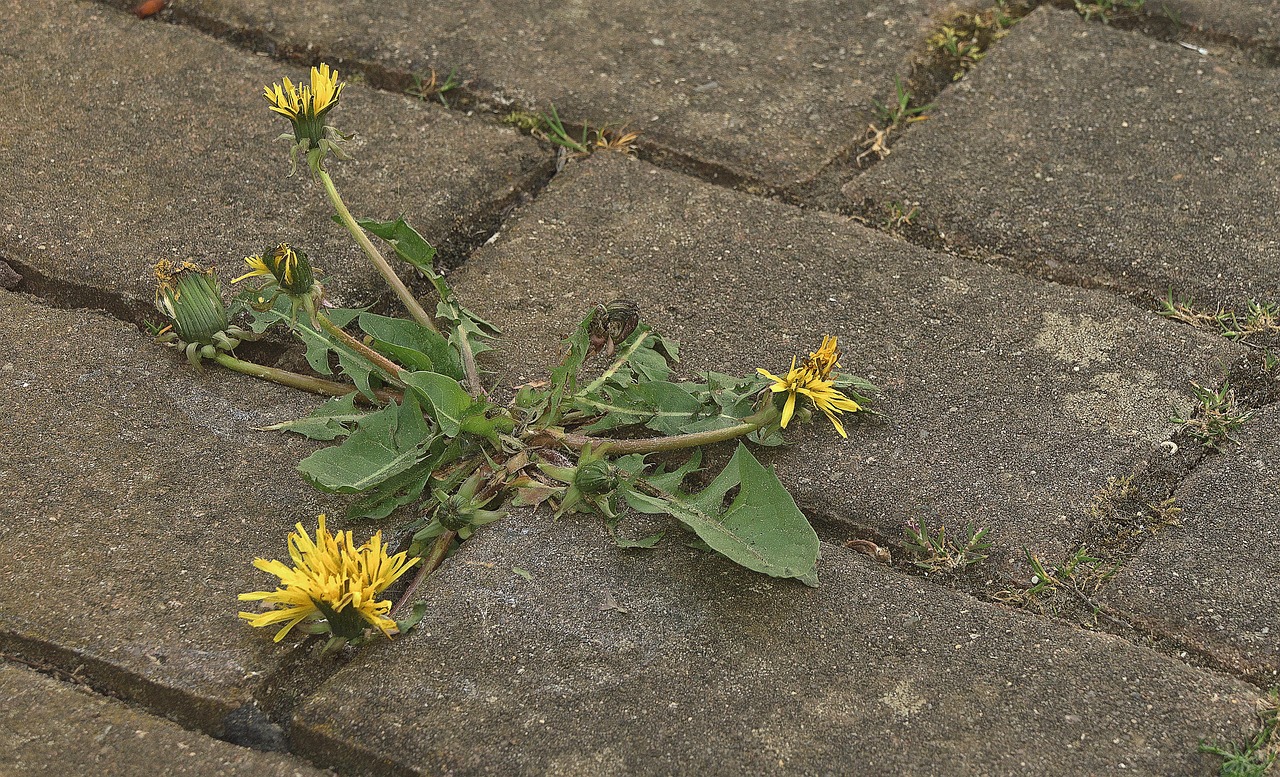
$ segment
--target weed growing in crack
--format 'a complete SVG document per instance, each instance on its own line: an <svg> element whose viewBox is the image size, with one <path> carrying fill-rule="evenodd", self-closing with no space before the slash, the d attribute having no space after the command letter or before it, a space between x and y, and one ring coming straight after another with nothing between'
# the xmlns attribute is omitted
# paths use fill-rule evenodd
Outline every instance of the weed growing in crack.
<svg viewBox="0 0 1280 777"><path fill-rule="evenodd" d="M1169 420L1181 426L1184 431L1199 441L1208 449L1217 451L1230 442L1236 442L1230 435L1252 417L1253 413L1240 408L1229 382L1225 381L1217 391L1192 382L1192 389L1197 401L1197 407L1185 418L1175 413Z"/></svg>
<svg viewBox="0 0 1280 777"><path fill-rule="evenodd" d="M1055 599L1059 591L1088 607L1095 619L1101 609L1093 600L1103 584L1118 572L1120 566L1118 562L1111 562L1093 554L1082 545L1069 557L1049 570L1042 560L1024 548L1025 557L1033 573L1029 582L1024 588L1003 590L996 593L994 598L1007 604L1034 609L1042 614L1060 614L1068 602Z"/></svg>
<svg viewBox="0 0 1280 777"><path fill-rule="evenodd" d="M346 85L328 64L320 64L302 84L286 78L263 89L271 111L287 119L291 176L301 155L332 210L408 314L403 319L332 306L309 255L287 242L274 242L245 260L249 271L233 282L257 279L228 306L214 275L193 263L157 265L157 308L171 324L156 334L159 342L181 350L196 367L205 358L225 369L332 398L307 417L266 427L329 443L298 463L302 476L321 492L359 495L347 508L346 520L379 519L410 511L408 548L392 553L379 532L360 544L349 529L332 532L321 515L314 533L298 522L285 542L292 563L258 559L253 566L278 578L275 590L252 591L239 597L266 608L239 614L254 627L279 626L277 641L295 629L329 637L324 652L404 633L421 621L427 606L417 591L460 544L516 507L597 515L619 548L634 550L657 546L665 532L638 539L622 537L618 526L632 513L670 516L709 549L753 572L817 586L820 538L772 469L760 464L746 444L779 446L787 430L824 416L840 438L848 439L847 425L868 414L873 385L842 370L837 337L824 335L820 346L775 374L762 367L743 377L708 371L683 380L676 374L680 344L643 324L637 304L623 298L595 306L573 327L546 379L519 386L507 403L492 398L476 357L492 349L500 330L465 307L435 264L436 249L402 218L383 220L353 216L328 170L331 160L351 159L343 145L351 136L329 123ZM242 360L232 351L274 327L292 332L305 344L314 374L297 373ZM629 148L636 134L598 129L593 143L570 136L553 107L549 116L523 115L551 141L575 153ZM430 313L383 253L388 248L435 292ZM735 441L736 449L714 477L700 479L702 448ZM415 576L397 602L380 598L412 567ZM418 84L421 95L444 88L433 79ZM668 454L686 453L679 465Z"/></svg>
<svg viewBox="0 0 1280 777"><path fill-rule="evenodd" d="M985 560L993 543L986 539L987 529L983 527L974 528L972 524L966 526L963 543L956 542L955 535L948 536L946 526L939 526L936 531L931 531L926 521L917 522L913 517L904 527L905 550L913 557L911 563L916 567L932 572L955 572Z"/></svg>
<svg viewBox="0 0 1280 777"><path fill-rule="evenodd" d="M884 226L887 230L896 231L903 227L912 225L914 218L919 215L919 208L915 206L908 206L894 199L885 205L886 216L884 222Z"/></svg>
<svg viewBox="0 0 1280 777"><path fill-rule="evenodd" d="M950 72L952 81L959 81L985 57L991 44L1005 36L1012 27L1030 10L1028 6L1018 3L1012 5L1004 0L999 0L996 4L977 12L956 14L939 27L937 32L927 39L929 50L941 61L939 65Z"/></svg>
<svg viewBox="0 0 1280 777"><path fill-rule="evenodd" d="M513 111L504 118L504 122L515 126L533 136L550 142L577 156L586 156L596 150L614 151L627 154L634 153L639 134L622 127L615 129L607 125L596 127L584 123L580 134L575 135L565 127L553 103L548 114L541 114L522 111Z"/></svg>
<svg viewBox="0 0 1280 777"><path fill-rule="evenodd" d="M1202 741L1198 748L1198 752L1218 755L1224 759L1219 771L1219 777L1263 777L1274 763L1280 762L1280 742L1272 742L1280 725L1280 689L1273 688L1269 694L1269 704L1259 712L1259 728L1243 744L1227 743L1210 744Z"/></svg>
<svg viewBox="0 0 1280 777"><path fill-rule="evenodd" d="M1280 336L1280 303L1249 301L1242 312L1228 308L1220 304L1212 311L1197 309L1193 300L1189 298L1175 299L1172 289L1160 303L1159 315L1213 332L1231 341L1247 343L1260 339Z"/></svg>
<svg viewBox="0 0 1280 777"><path fill-rule="evenodd" d="M443 82L439 82L437 71L433 68L428 71L429 75L422 73L415 73L411 75L413 83L406 91L406 93L424 100L436 99L447 108L451 107L446 97L447 93L454 90L462 85L462 81L457 78L457 68L452 69L449 74Z"/></svg>
<svg viewBox="0 0 1280 777"><path fill-rule="evenodd" d="M1145 0L1099 0L1087 3L1080 0L1074 0L1075 9L1087 22L1096 18L1108 25L1112 20L1136 15L1145 5Z"/></svg>
<svg viewBox="0 0 1280 777"><path fill-rule="evenodd" d="M925 113L933 107L932 103L921 106L915 105L912 92L902 83L901 79L895 77L895 97L888 103L872 100L878 113L878 121L885 126L881 128L875 124L869 124L861 145L864 151L855 158L860 167L864 159L874 155L878 159L885 159L890 153L889 147L895 133L899 132L911 123L927 120Z"/></svg>

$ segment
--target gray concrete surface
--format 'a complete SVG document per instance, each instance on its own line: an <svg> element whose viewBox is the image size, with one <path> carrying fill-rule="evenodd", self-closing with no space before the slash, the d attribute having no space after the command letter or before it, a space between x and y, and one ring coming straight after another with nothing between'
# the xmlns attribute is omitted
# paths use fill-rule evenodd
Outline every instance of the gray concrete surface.
<svg viewBox="0 0 1280 777"><path fill-rule="evenodd" d="M238 620L236 594L269 586L276 580L251 566L253 558L286 556L285 537L298 520L310 525L320 511L341 512L341 502L320 498L292 468L315 447L304 440L251 430L304 414L317 400L221 371L199 375L129 325L99 314L52 309L15 293L0 292L0 422L5 444L0 460L0 542L8 549L0 566L0 649L84 672L84 676L130 700L161 706L186 725L223 735L241 719L259 720L264 729L245 734L264 743L280 736L258 708L254 695L290 654Z"/></svg>
<svg viewBox="0 0 1280 777"><path fill-rule="evenodd" d="M480 102L502 113L513 102L534 111L548 111L553 103L566 121L628 126L639 131L658 154L768 187L785 186L811 177L838 152L853 147L875 114L871 101L891 95L895 76L906 76L930 14L945 5L935 0L860 1L835 5L784 2L659 2L642 6L541 3L425 3L408 0L355 2L265 2L261 0L188 0L175 6L175 13L196 24L268 41L290 50L321 50L404 76L434 68L441 79L455 69L459 78L472 80Z"/></svg>
<svg viewBox="0 0 1280 777"><path fill-rule="evenodd" d="M295 774L333 767L343 774L845 773L944 774L1218 774L1221 758L1196 752L1200 741L1244 742L1276 674L1275 375L1258 369L1245 396L1256 416L1221 451L1198 459L1190 445L1166 461L1194 381L1216 387L1248 347L1155 315L1150 301L1171 286L1207 306L1276 296L1277 270L1274 13L1253 0L1200 9L1196 28L1126 31L1046 9L1033 12L895 142L891 156L861 172L837 159L853 150L896 74L946 81L913 67L942 17L934 3L461 6L178 0L145 22L125 13L131 2L7 2L0 14L0 712L0 773ZM251 560L282 557L291 525L346 506L307 489L293 467L315 444L253 428L304 414L318 401L212 369L199 374L140 331L152 303L151 265L158 258L214 260L226 278L263 242L287 238L313 251L336 301L371 301L382 292L305 174L285 180L284 121L267 112L261 86L323 60L355 75L334 118L356 134L357 162L332 165L356 212L409 216L456 266L451 277L469 305L509 332L486 362L501 395L559 359L558 341L593 304L624 294L638 299L646 320L684 342L682 370L780 371L828 332L840 335L844 367L882 385L884 420L851 422L846 443L821 421L793 433L794 447L761 453L814 518L823 541L818 590L753 575L683 546L678 530L649 553L614 548L596 520L516 513L473 538L422 591L432 606L420 632L321 660L301 638L278 644L238 620L236 594L272 585ZM1119 571L1086 600L1096 618L996 604L998 591L1028 585L1023 547L1053 562L1116 528L1090 505L1112 475L1166 482L1182 522L1122 544ZM604 153L557 167L555 148L500 124L507 110L555 103L568 121L627 122L642 134L643 163ZM991 527L992 557L959 576L920 573L901 552L901 523L910 517ZM403 96L409 73L456 68L467 85L450 108ZM893 546L894 564L879 564L838 546L852 536ZM885 225L884 204L920 204L914 225ZM243 353L304 363L270 345ZM1206 55L1175 45L1181 34L1209 46ZM761 196L784 186L794 206ZM865 224L826 208L871 213Z"/></svg>
<svg viewBox="0 0 1280 777"><path fill-rule="evenodd" d="M332 772L320 771L293 757L239 747L192 732L70 682L61 682L15 663L0 661L0 772L10 775L49 775L53 777L138 777L161 774L174 776L317 777Z"/></svg>
<svg viewBox="0 0 1280 777"><path fill-rule="evenodd" d="M137 20L97 3L8 2L7 22L0 30L0 165L8 179L0 194L0 256L51 297L75 295L134 319L149 306L154 287L151 269L159 258L217 264L225 281L244 273L243 257L285 239L310 253L337 300L354 305L375 301L384 288L343 229L327 220L331 211L321 188L304 169L289 179L288 144L274 138L290 129L287 119L264 112L263 87L284 77L305 78L306 70L235 51L191 30ZM392 219L401 214L445 248L460 251L481 240L516 193L549 173L552 156L512 130L481 125L409 97L375 92L355 84L344 90L334 121L360 117L351 149L357 160L329 166L354 214Z"/></svg>
<svg viewBox="0 0 1280 777"><path fill-rule="evenodd" d="M294 730L299 750L357 771L367 748L418 774L758 774L875 773L912 774L1205 774L1212 761L1193 752L1200 736L1225 736L1252 717L1256 691L1107 636L1085 634L1059 623L982 604L886 568L843 549L824 545L820 589L760 578L674 542L652 552L619 553L594 520L517 515L485 532L455 557L431 588L432 616L419 633L365 654L337 675L298 712Z"/></svg>
<svg viewBox="0 0 1280 777"><path fill-rule="evenodd" d="M1091 497L1110 477L1125 474L1173 433L1170 410L1190 403L1190 380L1213 383L1240 349L1102 294L1048 284L912 247L842 219L760 200L609 155L599 155L566 170L455 276L458 288L492 319L504 321L506 338L492 362L506 386L537 379L560 357L560 340L591 305L624 295L638 301L645 320L682 342L683 370L753 374L757 366L784 372L793 356L816 348L824 332L839 335L845 368L884 387L883 418L859 423L850 441L840 440L824 419L791 435L804 445L768 456L806 510L847 527L898 540L909 517L963 529L966 523L990 527L1002 575L1031 573L1021 565L1023 546L1053 559L1068 551L1088 529Z"/></svg>
<svg viewBox="0 0 1280 777"><path fill-rule="evenodd" d="M1280 520L1273 508L1280 493L1280 473L1277 469L1279 416L1274 407L1267 407L1237 433L1241 446L1211 457L1182 483L1174 496L1181 511L1179 522L1147 541L1106 590L1103 599L1107 607L1122 617L1137 620L1153 631L1171 636L1190 651L1205 654L1262 684L1275 685L1280 677L1280 600L1274 595L1280 574Z"/></svg>
<svg viewBox="0 0 1280 777"><path fill-rule="evenodd" d="M894 200L920 209L916 221L941 234L936 239L955 251L1001 254L1009 264L1054 278L1078 280L1154 298L1173 293L1198 297L1205 304L1275 298L1280 277L1280 195L1274 169L1280 162L1280 144L1271 118L1280 106L1280 79L1274 69L1255 69L1219 53L1210 56L1081 20L1071 13L1040 9L1017 25L967 79L940 95L928 121L914 125L887 160L846 184L845 195L875 211Z"/></svg>

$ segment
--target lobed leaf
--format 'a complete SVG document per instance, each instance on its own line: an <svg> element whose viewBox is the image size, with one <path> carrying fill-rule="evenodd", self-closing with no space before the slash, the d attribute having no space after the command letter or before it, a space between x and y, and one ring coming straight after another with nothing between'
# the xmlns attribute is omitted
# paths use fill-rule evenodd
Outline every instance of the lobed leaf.
<svg viewBox="0 0 1280 777"><path fill-rule="evenodd" d="M820 546L817 535L773 471L760 464L744 445L740 445L722 472L701 493L687 494L675 488L660 488L650 479L638 478L623 493L628 504L642 512L662 511L672 515L694 531L708 546L748 569L781 578L796 578L807 584L817 585L816 566ZM738 492L727 508L724 504L728 492L737 486Z"/></svg>

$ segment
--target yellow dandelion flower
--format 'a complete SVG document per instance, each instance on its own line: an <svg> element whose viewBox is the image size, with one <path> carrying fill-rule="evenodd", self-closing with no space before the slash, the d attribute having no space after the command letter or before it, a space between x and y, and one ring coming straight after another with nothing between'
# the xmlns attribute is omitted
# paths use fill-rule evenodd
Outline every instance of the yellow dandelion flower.
<svg viewBox="0 0 1280 777"><path fill-rule="evenodd" d="M338 73L326 64L311 68L310 85L294 84L286 76L281 83L270 85L264 88L264 95L271 106L271 110L289 119L293 125L295 138L298 142L309 141L312 147L318 147L325 138L324 116L336 106L345 83L338 80Z"/></svg>
<svg viewBox="0 0 1280 777"><path fill-rule="evenodd" d="M407 560L404 552L389 557L379 532L359 548L355 547L350 531L329 534L324 515L320 515L315 539L310 538L300 522L288 539L289 554L294 564L292 568L279 561L256 559L253 566L280 578L281 585L273 591L260 591L238 595L241 601L265 601L277 607L262 613L239 612L239 616L256 628L284 623L273 639L278 643L295 626L308 619L324 622L317 627L338 637L353 638L360 636L369 625L389 637L398 632L395 621L387 617L393 602L377 599L379 595L420 559Z"/></svg>
<svg viewBox="0 0 1280 777"><path fill-rule="evenodd" d="M232 283L237 283L248 278L262 276L268 277L272 281L283 291L292 296L302 296L311 293L315 284L313 271L305 253L297 251L288 244L281 242L274 249L266 251L262 254L245 257L245 262L250 271L234 279Z"/></svg>
<svg viewBox="0 0 1280 777"><path fill-rule="evenodd" d="M825 336L818 351L812 352L797 368L797 359L793 358L791 368L785 377L780 377L759 367L758 373L775 382L770 388L775 393L787 393L780 421L781 428L785 428L794 415L797 395L805 395L811 400L814 406L826 415L843 438L848 438L845 430L837 416L845 412L857 412L862 407L837 389L830 377L833 370L838 364L837 337Z"/></svg>

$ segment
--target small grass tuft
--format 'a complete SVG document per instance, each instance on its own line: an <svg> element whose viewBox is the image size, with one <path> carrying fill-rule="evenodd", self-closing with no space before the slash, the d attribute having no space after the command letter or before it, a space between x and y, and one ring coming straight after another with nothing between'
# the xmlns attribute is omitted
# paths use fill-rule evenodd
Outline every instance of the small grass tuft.
<svg viewBox="0 0 1280 777"><path fill-rule="evenodd" d="M1197 401L1197 407L1185 418L1175 413L1169 420L1181 426L1189 435L1198 440L1209 450L1220 451L1228 442L1236 442L1230 435L1252 417L1252 411L1241 410L1228 380L1216 391L1193 382L1192 389Z"/></svg>
<svg viewBox="0 0 1280 777"><path fill-rule="evenodd" d="M439 81L437 71L433 68L426 73L415 73L411 75L413 85L406 89L406 93L424 100L436 99L446 107L451 107L447 98L447 94L461 86L463 82L457 78L457 72L456 68L452 70L443 82Z"/></svg>
<svg viewBox="0 0 1280 777"><path fill-rule="evenodd" d="M933 108L932 104L915 105L913 94L903 83L900 78L895 77L895 97L887 104L873 99L882 128L876 124L869 124L861 145L864 150L856 158L856 163L861 167L864 159L874 155L877 160L886 158L890 153L889 147L895 133L899 133L908 125L928 118L924 113Z"/></svg>
<svg viewBox="0 0 1280 777"><path fill-rule="evenodd" d="M639 136L638 132L628 131L625 127L614 129L606 125L594 128L584 123L580 134L575 134L567 130L553 103L548 114L544 114L521 111L512 111L503 119L504 123L512 125L535 137L552 143L578 156L586 156L599 149L627 154L635 153L635 146Z"/></svg>
<svg viewBox="0 0 1280 777"><path fill-rule="evenodd" d="M955 572L985 560L993 543L986 539L987 529L982 527L976 528L971 524L965 528L963 543L956 542L955 535L948 536L946 526L939 526L936 531L931 531L926 521L917 522L913 517L904 527L905 549L912 558L911 562L914 566L932 572Z"/></svg>
<svg viewBox="0 0 1280 777"><path fill-rule="evenodd" d="M1074 0L1075 10L1087 21L1099 18L1104 24L1109 24L1113 20L1137 15L1145 5L1145 0L1096 0L1096 2L1083 2L1079 0Z"/></svg>
<svg viewBox="0 0 1280 777"><path fill-rule="evenodd" d="M919 208L914 206L908 206L899 201L895 200L885 204L886 215L883 226L890 231L897 231L903 227L912 225L914 219L919 213Z"/></svg>
<svg viewBox="0 0 1280 777"><path fill-rule="evenodd" d="M1280 741L1276 741L1276 733L1280 726L1280 690L1273 688L1269 694L1269 704L1259 712L1259 728L1243 744L1227 743L1210 744L1202 741L1198 748L1198 752L1218 755L1224 759L1219 772L1219 777L1263 777L1274 763L1280 762Z"/></svg>
<svg viewBox="0 0 1280 777"><path fill-rule="evenodd" d="M1010 3L1005 0L998 0L994 5L977 12L963 12L950 17L937 31L927 39L927 45L941 66L950 72L952 81L960 80L985 57L990 46L1003 37L1024 16L1029 12L1030 7L1020 2Z"/></svg>
<svg viewBox="0 0 1280 777"><path fill-rule="evenodd" d="M1166 297L1160 303L1159 315L1199 328L1214 332L1231 341L1249 343L1257 339L1280 336L1280 303L1249 301L1242 312L1219 305L1212 312L1196 308L1193 300L1189 298L1175 299L1171 288Z"/></svg>

